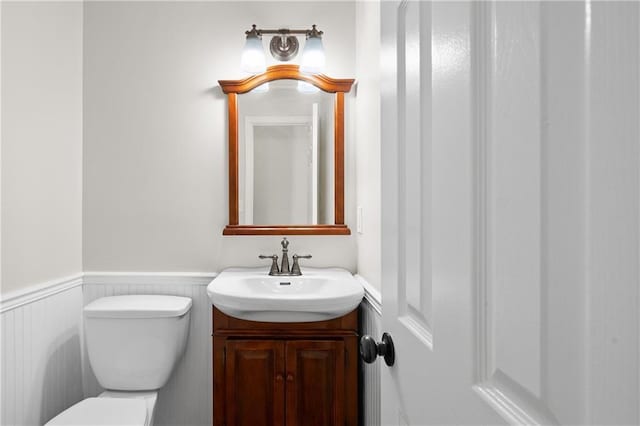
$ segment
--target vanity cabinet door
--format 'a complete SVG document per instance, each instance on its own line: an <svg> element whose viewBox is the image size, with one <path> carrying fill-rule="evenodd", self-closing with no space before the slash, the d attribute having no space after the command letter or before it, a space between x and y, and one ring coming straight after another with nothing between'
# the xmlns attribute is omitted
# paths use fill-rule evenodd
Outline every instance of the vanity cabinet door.
<svg viewBox="0 0 640 426"><path fill-rule="evenodd" d="M226 345L225 394L226 410L226 426L245 426L268 425L279 426L284 425L285 413L285 382L284 378L285 364L285 345L283 341L267 340L227 340Z"/></svg>
<svg viewBox="0 0 640 426"><path fill-rule="evenodd" d="M294 340L286 342L286 408L287 426L319 426L342 425L348 424L345 420L345 346L343 340Z"/></svg>

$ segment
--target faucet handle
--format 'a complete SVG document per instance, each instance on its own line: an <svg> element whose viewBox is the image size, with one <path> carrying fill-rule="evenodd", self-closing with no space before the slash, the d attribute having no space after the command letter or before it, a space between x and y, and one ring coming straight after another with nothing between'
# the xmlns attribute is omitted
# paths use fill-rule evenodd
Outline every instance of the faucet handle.
<svg viewBox="0 0 640 426"><path fill-rule="evenodd" d="M310 255L300 255L294 254L293 257L293 264L291 270L291 275L302 275L300 268L298 259L302 258L305 259L310 259L313 257Z"/></svg>
<svg viewBox="0 0 640 426"><path fill-rule="evenodd" d="M261 259L272 259L271 269L270 267L269 275L275 275L279 274L279 270L277 262L278 260L278 256L274 254L275 255L259 255L258 257Z"/></svg>

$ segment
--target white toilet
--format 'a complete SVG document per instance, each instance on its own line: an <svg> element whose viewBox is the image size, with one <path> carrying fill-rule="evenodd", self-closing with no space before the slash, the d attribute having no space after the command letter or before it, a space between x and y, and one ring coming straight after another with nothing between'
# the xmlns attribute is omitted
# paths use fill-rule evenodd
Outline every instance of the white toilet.
<svg viewBox="0 0 640 426"><path fill-rule="evenodd" d="M164 386L185 349L188 334L192 299L184 297L157 295L126 295L101 298L90 303L84 309L84 321L86 344L90 364L100 385L107 390L95 398L87 398L64 411L48 422L47 426L75 425L150 426L153 422L158 389Z"/></svg>

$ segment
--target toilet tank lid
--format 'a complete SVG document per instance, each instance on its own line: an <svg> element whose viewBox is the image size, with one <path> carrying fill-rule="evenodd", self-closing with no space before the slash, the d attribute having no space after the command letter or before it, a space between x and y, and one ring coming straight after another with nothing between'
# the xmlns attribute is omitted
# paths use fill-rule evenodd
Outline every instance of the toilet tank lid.
<svg viewBox="0 0 640 426"><path fill-rule="evenodd" d="M84 313L86 317L109 318L153 318L176 317L182 316L188 312L192 306L192 302L191 298L186 297L162 295L123 295L121 296L115 296L105 297L95 300L84 307Z"/></svg>

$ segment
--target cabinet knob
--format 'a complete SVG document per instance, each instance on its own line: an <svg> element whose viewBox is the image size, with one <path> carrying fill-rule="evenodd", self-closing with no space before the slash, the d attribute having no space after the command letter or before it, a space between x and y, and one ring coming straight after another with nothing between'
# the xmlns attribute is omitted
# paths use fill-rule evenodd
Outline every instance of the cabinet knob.
<svg viewBox="0 0 640 426"><path fill-rule="evenodd" d="M283 375L281 374L277 374L276 377L276 381L283 381Z"/></svg>
<svg viewBox="0 0 640 426"><path fill-rule="evenodd" d="M372 363L376 360L378 356L383 356L386 364L389 366L393 366L395 359L395 352L393 342L391 335L387 333L383 333L382 340L381 342L376 342L375 339L368 335L361 336L360 345L360 354L363 360L368 363Z"/></svg>
<svg viewBox="0 0 640 426"><path fill-rule="evenodd" d="M292 382L294 378L293 376L294 375L290 373L288 374L287 375L287 381Z"/></svg>

